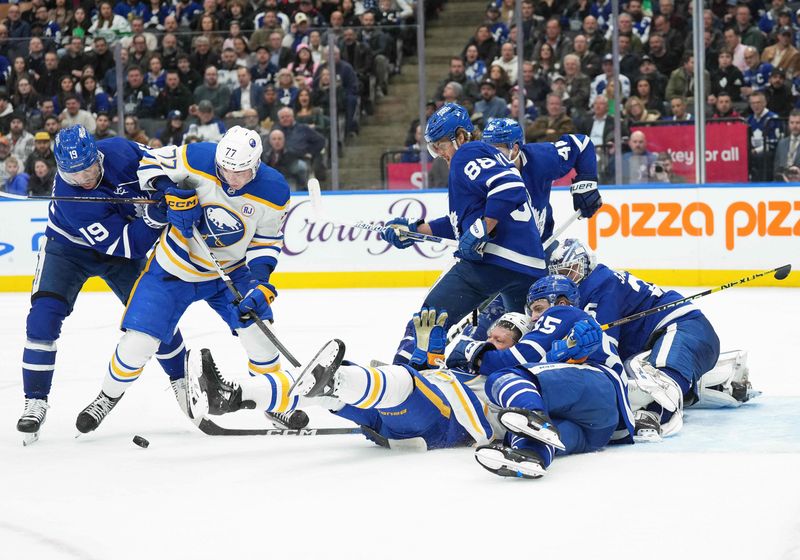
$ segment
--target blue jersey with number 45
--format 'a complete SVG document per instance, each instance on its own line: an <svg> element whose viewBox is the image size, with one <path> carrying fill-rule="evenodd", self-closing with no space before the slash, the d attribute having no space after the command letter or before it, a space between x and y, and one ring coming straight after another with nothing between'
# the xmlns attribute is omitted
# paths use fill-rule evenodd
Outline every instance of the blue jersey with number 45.
<svg viewBox="0 0 800 560"><path fill-rule="evenodd" d="M545 142L524 144L521 148L520 156L521 162L521 176L530 196L533 215L541 239L546 240L552 235L554 220L550 203L550 197L552 182L568 174L572 169L576 170L578 179L597 180L597 166L593 143L587 136L580 134L563 135L556 143Z"/></svg>
<svg viewBox="0 0 800 560"><path fill-rule="evenodd" d="M579 283L580 300L585 310L594 315L600 325L671 302L678 301L684 297L674 290L665 291L653 284L648 283L625 271L615 271L599 263L594 270ZM696 307L687 302L621 326L609 329L605 332L617 341L620 356L624 360L647 349L652 334L677 319L703 315Z"/></svg>
<svg viewBox="0 0 800 560"><path fill-rule="evenodd" d="M479 218L492 218L498 221L490 239L484 247L483 262L541 277L545 272L545 262L540 235L534 217L528 192L516 167L498 149L482 142L469 142L459 147L450 163L448 192L450 216L434 220L429 223L434 235L457 239Z"/></svg>
<svg viewBox="0 0 800 560"><path fill-rule="evenodd" d="M150 227L137 217L137 204L117 204L74 201L52 201L50 205L46 235L62 242L91 249L103 254L134 259L144 258L162 231ZM141 188L137 173L140 162L147 148L131 141L115 137L96 142L98 150L102 155L103 176L96 189L88 190L69 184L56 174L53 191L54 196L105 198L149 198L148 193Z"/></svg>

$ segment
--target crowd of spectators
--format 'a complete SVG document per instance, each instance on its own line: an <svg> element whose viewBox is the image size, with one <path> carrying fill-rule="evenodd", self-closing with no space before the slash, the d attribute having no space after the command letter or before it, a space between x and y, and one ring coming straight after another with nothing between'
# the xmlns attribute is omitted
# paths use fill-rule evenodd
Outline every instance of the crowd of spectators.
<svg viewBox="0 0 800 560"><path fill-rule="evenodd" d="M619 99L615 99L616 84L613 70L611 1L604 0L522 0L522 29L517 29L513 0L492 0L486 8L485 17L460 52L453 52L449 74L440 81L429 110L451 101L466 105L478 127L490 118L509 116L518 119L517 86L517 57L522 55L522 79L525 94L524 121L527 141L552 141L565 133L577 132L589 135L597 147L606 180L613 180L613 169L609 165L613 148L613 114L621 113L624 153L641 150L642 138L631 135L631 126L662 121L692 121L695 85L692 28L693 0L621 0L619 19ZM706 119L742 119L749 125L750 180L783 180L789 167L800 176L796 161L800 119L792 129L789 117L800 105L800 10L789 9L785 0L709 0L703 4L705 62ZM413 145L415 121L409 129L405 146ZM647 169L663 168L653 160L647 162ZM780 139L788 134L794 139L790 145ZM643 180L656 176L651 171Z"/></svg>
<svg viewBox="0 0 800 560"><path fill-rule="evenodd" d="M59 128L81 123L100 140L117 135L119 107L123 108L125 137L152 146L217 140L234 121L259 131L264 140L264 161L287 174L293 186L303 189L310 174L324 175L326 146L330 128L329 93L332 86L337 92L344 136L358 135L360 115L371 112L375 101L387 93L390 75L399 71L403 54L414 54L414 4L413 0L76 0L36 0L3 6L6 18L0 17L0 189L20 194L46 194L52 186L54 163L50 147ZM434 17L445 0L425 1L427 15ZM335 69L329 68L327 44L333 38ZM117 90L117 69L122 71L122 88ZM120 46L119 65L113 52Z"/></svg>

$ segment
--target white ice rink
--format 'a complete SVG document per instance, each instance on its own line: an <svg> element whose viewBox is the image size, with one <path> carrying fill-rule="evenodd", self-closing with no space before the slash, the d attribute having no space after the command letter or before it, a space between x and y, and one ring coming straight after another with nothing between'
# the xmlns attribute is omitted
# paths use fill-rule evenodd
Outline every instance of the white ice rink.
<svg viewBox="0 0 800 560"><path fill-rule="evenodd" d="M75 439L75 416L96 395L119 333L117 327L122 308L110 293L84 293L63 329L48 417L39 442L25 449L14 427L23 407L20 366L28 295L0 294L0 560L27 558L64 559L442 559L774 559L800 559L800 373L797 360L800 289L731 289L699 301L717 328L724 348L750 350L751 380L765 395L738 410L688 412L683 433L663 443L616 447L593 454L556 459L545 479L533 481L497 478L481 468L467 449L399 453L378 448L360 436L210 438L198 432L181 414L158 363L152 362L97 432ZM365 362L372 358L389 359L409 314L420 304L424 290L377 290L283 291L275 304L277 328L286 346L306 359L327 339L336 336L347 342L349 359ZM223 372L242 371L245 356L223 325L204 304L196 304L180 324L190 348L211 347ZM262 415L249 410L219 421L229 426L266 427ZM316 427L345 424L323 411L310 412ZM150 448L142 450L130 441L136 433L150 440Z"/></svg>

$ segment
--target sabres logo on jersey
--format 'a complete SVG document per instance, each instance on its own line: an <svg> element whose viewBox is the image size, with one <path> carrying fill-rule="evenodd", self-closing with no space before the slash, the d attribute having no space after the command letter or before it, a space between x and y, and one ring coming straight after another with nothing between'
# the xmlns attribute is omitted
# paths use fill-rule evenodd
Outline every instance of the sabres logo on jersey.
<svg viewBox="0 0 800 560"><path fill-rule="evenodd" d="M204 222L200 228L200 232L209 247L216 248L229 246L235 244L243 238L245 232L245 228L242 219L234 212L228 208L215 204L212 204L203 206L204 214Z"/></svg>

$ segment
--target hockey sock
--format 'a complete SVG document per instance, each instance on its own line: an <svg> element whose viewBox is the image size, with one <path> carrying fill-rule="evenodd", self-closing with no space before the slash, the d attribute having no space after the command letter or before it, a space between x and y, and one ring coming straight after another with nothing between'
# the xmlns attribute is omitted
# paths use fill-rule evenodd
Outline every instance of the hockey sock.
<svg viewBox="0 0 800 560"><path fill-rule="evenodd" d="M544 403L536 383L513 373L490 374L486 382L487 394L492 402L502 408L514 407L537 411L546 411Z"/></svg>
<svg viewBox="0 0 800 560"><path fill-rule="evenodd" d="M168 343L161 343L157 350L156 357L160 364L171 380L182 379L185 375L185 360L186 354L184 342L180 331L177 331L172 340Z"/></svg>
<svg viewBox="0 0 800 560"><path fill-rule="evenodd" d="M536 440L515 435L508 434L506 438L507 444L514 449L526 449L534 451L541 457L545 468L549 467L555 455L555 448L552 446Z"/></svg>
<svg viewBox="0 0 800 560"><path fill-rule="evenodd" d="M259 359L251 358L248 362L248 370L251 376L259 376L269 374L273 374L281 370L281 366L279 356L276 354L265 359Z"/></svg>
<svg viewBox="0 0 800 560"><path fill-rule="evenodd" d="M690 391L692 386L692 382L675 369L668 367L661 367L659 369L677 383L681 390L685 396Z"/></svg>
<svg viewBox="0 0 800 560"><path fill-rule="evenodd" d="M144 366L157 350L160 342L155 337L136 331L128 330L121 339L109 363L108 371L103 383L102 390L108 397L117 398L124 393L130 383L138 378Z"/></svg>
<svg viewBox="0 0 800 560"><path fill-rule="evenodd" d="M298 407L298 397L290 398L288 392L294 380L288 373L281 371L273 373L259 375L237 380L242 390L242 401L249 400L255 402L257 409L272 412L287 412Z"/></svg>
<svg viewBox="0 0 800 560"><path fill-rule="evenodd" d="M38 341L27 339L24 348L22 369L25 398L46 399L50 392L56 357L56 341Z"/></svg>
<svg viewBox="0 0 800 560"><path fill-rule="evenodd" d="M337 378L335 393L338 399L345 403L364 409L373 408L385 409L397 406L407 399L412 392L414 385L411 373L404 366L383 366L379 368L370 367L366 368L351 363L347 363L339 368L336 374Z"/></svg>

